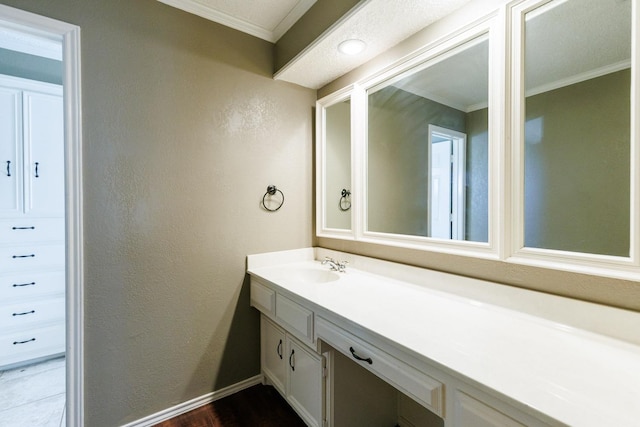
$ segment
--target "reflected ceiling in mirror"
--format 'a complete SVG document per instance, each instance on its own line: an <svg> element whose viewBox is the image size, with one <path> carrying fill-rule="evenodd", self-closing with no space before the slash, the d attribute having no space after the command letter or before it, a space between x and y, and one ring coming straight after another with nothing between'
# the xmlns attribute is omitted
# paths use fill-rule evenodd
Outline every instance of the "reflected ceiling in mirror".
<svg viewBox="0 0 640 427"><path fill-rule="evenodd" d="M487 35L472 40L432 60L426 62L368 91L368 103L366 207L367 216L366 231L424 238L488 242L488 141L488 97L489 43Z"/></svg>

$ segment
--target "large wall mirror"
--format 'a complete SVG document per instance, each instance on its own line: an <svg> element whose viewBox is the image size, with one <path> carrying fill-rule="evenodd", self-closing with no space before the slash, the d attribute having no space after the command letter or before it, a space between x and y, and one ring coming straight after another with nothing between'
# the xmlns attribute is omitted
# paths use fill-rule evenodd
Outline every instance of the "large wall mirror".
<svg viewBox="0 0 640 427"><path fill-rule="evenodd" d="M488 128L489 40L486 34L475 38L368 90L367 102L366 209L367 216L366 231L437 239L488 242L488 166Z"/></svg>
<svg viewBox="0 0 640 427"><path fill-rule="evenodd" d="M348 96L342 95L323 101L323 136L327 151L322 153L323 171L322 208L324 225L347 231L342 237L337 232L326 236L350 238L367 242L489 258L532 265L637 280L640 269L640 133L640 83L636 65L640 50L634 36L640 17L640 9L634 0L526 0L510 2L481 22L452 32L412 55L353 84ZM347 169L356 195L351 223L332 218L328 210L337 209L340 193L347 188ZM334 140L350 146L330 148ZM341 120L351 117L351 130Z"/></svg>
<svg viewBox="0 0 640 427"><path fill-rule="evenodd" d="M520 116L517 128L520 140L518 173L521 179L518 222L519 247L630 258L631 232L631 114L632 0L562 0L547 2L529 2L526 9L519 11L521 54Z"/></svg>

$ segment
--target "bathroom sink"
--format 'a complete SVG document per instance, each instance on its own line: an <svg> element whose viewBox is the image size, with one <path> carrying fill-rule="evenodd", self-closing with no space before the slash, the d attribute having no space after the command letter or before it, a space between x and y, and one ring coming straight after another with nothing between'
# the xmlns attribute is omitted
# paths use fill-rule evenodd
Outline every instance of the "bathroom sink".
<svg viewBox="0 0 640 427"><path fill-rule="evenodd" d="M286 267L279 269L277 275L277 279L289 282L312 284L318 284L332 282L338 280L340 277L339 273L334 271L309 267Z"/></svg>

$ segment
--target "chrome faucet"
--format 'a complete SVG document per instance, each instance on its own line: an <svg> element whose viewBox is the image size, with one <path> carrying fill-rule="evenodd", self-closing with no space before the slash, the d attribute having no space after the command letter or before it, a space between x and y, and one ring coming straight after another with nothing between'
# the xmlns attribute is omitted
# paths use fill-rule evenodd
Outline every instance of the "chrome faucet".
<svg viewBox="0 0 640 427"><path fill-rule="evenodd" d="M325 257L324 261L321 262L322 265L329 264L330 268L332 271L345 272L346 266L348 263L348 261L340 261L342 262L336 261L330 257Z"/></svg>

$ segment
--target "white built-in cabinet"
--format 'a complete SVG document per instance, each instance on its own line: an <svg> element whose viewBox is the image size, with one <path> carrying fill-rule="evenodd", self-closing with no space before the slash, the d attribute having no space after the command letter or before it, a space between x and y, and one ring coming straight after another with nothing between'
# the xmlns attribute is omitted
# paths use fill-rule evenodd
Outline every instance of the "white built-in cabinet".
<svg viewBox="0 0 640 427"><path fill-rule="evenodd" d="M0 369L65 352L65 251L64 192L64 135L62 86L7 76L0 76L0 223Z"/></svg>
<svg viewBox="0 0 640 427"><path fill-rule="evenodd" d="M309 427L382 427L396 424L402 427L546 427L563 425L541 414L526 413L509 402L477 388L462 377L404 354L386 340L368 333L352 322L348 322L282 288L251 274L251 305L261 311L261 369L266 382L277 389Z"/></svg>
<svg viewBox="0 0 640 427"><path fill-rule="evenodd" d="M306 423L312 427L322 427L325 421L324 390L325 358L310 346L312 339L312 312L254 280L251 285L251 296L252 304L261 311L261 365L264 376L281 394Z"/></svg>

